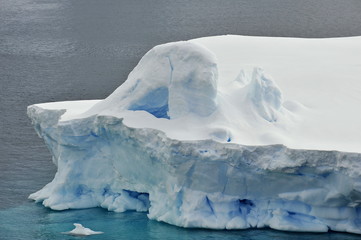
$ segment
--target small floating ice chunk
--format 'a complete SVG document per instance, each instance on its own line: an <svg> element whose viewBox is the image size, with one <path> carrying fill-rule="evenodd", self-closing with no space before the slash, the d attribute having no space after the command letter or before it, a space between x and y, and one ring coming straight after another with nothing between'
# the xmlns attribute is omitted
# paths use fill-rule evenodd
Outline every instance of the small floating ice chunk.
<svg viewBox="0 0 361 240"><path fill-rule="evenodd" d="M87 236L92 235L103 234L103 232L99 231L94 231L90 229L85 227L78 223L74 223L75 228L72 230L68 232L64 232L64 234L72 235L77 236Z"/></svg>

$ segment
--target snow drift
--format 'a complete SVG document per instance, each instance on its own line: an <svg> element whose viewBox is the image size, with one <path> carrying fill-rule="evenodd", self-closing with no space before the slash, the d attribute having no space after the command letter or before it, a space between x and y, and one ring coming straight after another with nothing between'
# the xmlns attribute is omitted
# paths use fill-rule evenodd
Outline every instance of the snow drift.
<svg viewBox="0 0 361 240"><path fill-rule="evenodd" d="M99 100L49 103L28 106L28 113L39 136L43 138L52 154L58 169L53 181L37 192L30 195L31 199L42 202L45 206L58 210L99 206L117 212L132 210L148 212L149 218L184 227L198 227L218 229L239 229L269 227L282 230L324 232L330 230L361 233L361 114L360 110L361 38L317 39L298 39L233 36L221 36L160 45L149 51L130 74L126 82L107 98Z"/></svg>

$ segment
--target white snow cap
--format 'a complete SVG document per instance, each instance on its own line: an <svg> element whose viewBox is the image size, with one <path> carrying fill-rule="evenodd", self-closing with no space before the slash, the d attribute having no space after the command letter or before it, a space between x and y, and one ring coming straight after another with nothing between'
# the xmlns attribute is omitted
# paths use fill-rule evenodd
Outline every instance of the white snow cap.
<svg viewBox="0 0 361 240"><path fill-rule="evenodd" d="M281 144L298 149L311 149L334 150L353 152L361 152L360 134L361 130L360 91L361 87L360 68L356 63L361 62L360 38L310 39L274 38L234 36L219 36L165 44L157 46L149 51L129 75L127 80L106 99L98 103L79 118L94 115L109 115L124 118L129 127L157 129L166 133L168 137L181 140L191 140L212 139L217 141L251 145Z"/></svg>

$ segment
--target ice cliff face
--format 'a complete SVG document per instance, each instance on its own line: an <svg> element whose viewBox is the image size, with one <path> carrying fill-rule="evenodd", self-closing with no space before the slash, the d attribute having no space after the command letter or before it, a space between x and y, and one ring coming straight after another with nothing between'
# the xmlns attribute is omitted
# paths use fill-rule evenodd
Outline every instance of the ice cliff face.
<svg viewBox="0 0 361 240"><path fill-rule="evenodd" d="M148 212L148 218L184 227L197 227L219 229L239 229L269 227L280 230L324 232L330 230L361 233L361 153L344 151L291 148L293 138L286 134L297 133L317 108L307 107L291 98L285 99L283 89L259 67L247 67L235 69L233 76L225 66L222 56L207 49L201 42L180 42L157 46L146 54L129 76L127 81L105 100L40 104L28 106L28 113L39 136L43 138L53 156L53 160L58 169L53 181L29 197L55 210L94 207L98 206L117 212L132 210ZM219 43L214 39L210 38L208 47L212 48Z"/></svg>

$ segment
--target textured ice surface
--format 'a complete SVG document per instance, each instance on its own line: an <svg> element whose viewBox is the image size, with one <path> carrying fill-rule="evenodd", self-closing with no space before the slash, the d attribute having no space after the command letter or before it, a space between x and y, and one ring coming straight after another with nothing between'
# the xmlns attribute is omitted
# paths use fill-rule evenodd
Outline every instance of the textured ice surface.
<svg viewBox="0 0 361 240"><path fill-rule="evenodd" d="M81 101L38 104L28 107L28 113L39 136L43 138L52 154L58 169L53 181L29 197L55 210L101 206L111 211L121 212L131 210L148 212L148 218L180 226L222 229L237 229L269 227L282 230L323 232L330 230L361 233L361 114L359 110L361 82L358 78L361 73L359 63L361 59L361 38L329 39L290 39L223 36L160 45L149 51L130 74L126 82L105 100Z"/></svg>

